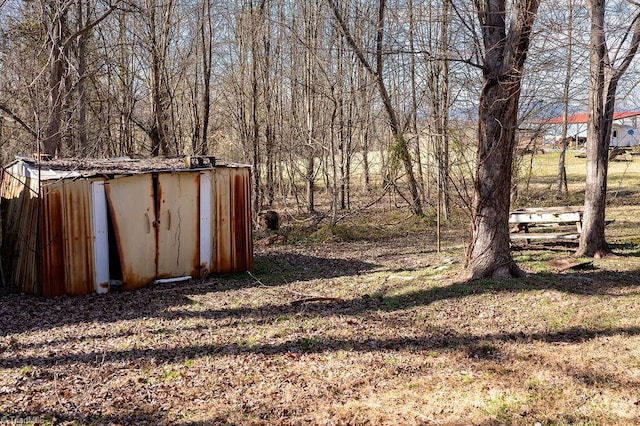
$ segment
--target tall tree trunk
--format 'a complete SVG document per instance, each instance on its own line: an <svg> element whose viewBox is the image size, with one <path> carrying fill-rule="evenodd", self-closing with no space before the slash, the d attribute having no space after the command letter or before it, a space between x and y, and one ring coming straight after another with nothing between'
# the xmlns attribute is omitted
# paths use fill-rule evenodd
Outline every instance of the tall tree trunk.
<svg viewBox="0 0 640 426"><path fill-rule="evenodd" d="M200 141L197 152L197 154L204 155L208 155L208 134L210 125L211 103L211 79L212 57L213 50L212 45L213 30L212 21L211 6L209 0L203 0L203 7L202 16L203 22L201 32L202 54L203 80L202 105L202 125Z"/></svg>
<svg viewBox="0 0 640 426"><path fill-rule="evenodd" d="M63 42L66 31L66 10L56 10L51 12L54 18L49 27L47 36L51 50L51 54L49 66L49 113L48 122L43 143L44 152L49 155L54 156L62 143L61 132L63 113L63 100L65 89L64 85L66 70L66 62L64 57Z"/></svg>
<svg viewBox="0 0 640 426"><path fill-rule="evenodd" d="M511 167L515 142L516 117L518 104L517 93L513 93L515 82L502 79L487 79L484 84L480 100L478 133L479 145L477 156L478 163L474 181L473 220L473 239L469 251L468 267L471 273L470 279L490 277L498 280L521 274L511 257L508 218L510 199L508 189L511 183ZM507 85L513 88L505 91Z"/></svg>
<svg viewBox="0 0 640 426"><path fill-rule="evenodd" d="M449 63L447 59L440 61L440 72L441 76L440 83L440 104L438 127L440 146L439 175L439 186L441 197L441 203L442 215L446 221L449 217L450 202L449 191L449 164L450 160L449 143L449 71ZM450 3L446 0L443 5L440 41L440 51L444 54L449 51L449 13Z"/></svg>
<svg viewBox="0 0 640 426"><path fill-rule="evenodd" d="M258 45L255 32L251 40L251 130L251 141L253 153L252 163L253 161L253 198L254 218L256 218L261 209L262 200L261 191L261 174L260 169L261 165L260 156L260 146L259 129L260 125L258 115L259 95L258 66ZM253 15L254 12L252 8L252 22L256 25L257 20Z"/></svg>
<svg viewBox="0 0 640 426"><path fill-rule="evenodd" d="M80 151L84 152L88 147L87 122L87 104L85 84L86 76L86 57L87 55L86 48L90 33L84 31L78 38L77 54L78 60L78 79L77 83L78 103L77 111L78 127L77 132ZM77 18L78 22L77 29L79 31L87 26L89 21L90 6L88 3L85 8L84 0L77 0Z"/></svg>
<svg viewBox="0 0 640 426"><path fill-rule="evenodd" d="M508 220L510 203L509 190L511 184L512 164L523 68L530 40L531 31L539 4L539 0L520 0L511 4L511 21L508 34L506 20L508 14L505 0L496 1L488 0L481 4L478 13L484 41L483 76L483 86L480 98L478 126L478 148L476 156L476 174L474 178L474 196L472 206L472 234L466 262L466 275L468 279L503 279L523 275L511 256Z"/></svg>
<svg viewBox="0 0 640 426"><path fill-rule="evenodd" d="M417 165L418 179L422 197L425 198L425 190L421 148L420 143L420 136L417 123L418 107L416 72L415 32L415 22L413 0L409 0L407 4L409 15L409 31L410 67L411 93L411 108L410 125L411 131L415 136L414 154Z"/></svg>
<svg viewBox="0 0 640 426"><path fill-rule="evenodd" d="M151 84L152 113L151 122L147 132L151 140L151 155L156 156L169 154L170 138L170 129L172 102L169 91L166 70L174 4L172 0L160 5L157 0L148 0L148 29L150 33L149 48L151 52L150 58Z"/></svg>
<svg viewBox="0 0 640 426"><path fill-rule="evenodd" d="M265 146L264 164L265 168L265 179L263 192L266 196L266 203L270 208L274 202L274 163L275 131L276 115L274 110L275 102L277 98L277 89L273 84L274 68L275 64L272 60L273 51L272 46L272 31L271 20L269 16L268 2L262 2L261 7L262 24L264 29L262 33L262 69L263 103L265 110L264 128Z"/></svg>
<svg viewBox="0 0 640 426"><path fill-rule="evenodd" d="M585 187L585 202L583 224L578 255L601 257L609 253L610 249L605 238L605 218L607 183L609 143L611 135L615 98L615 83L612 87L610 79L604 78L602 90L590 92L589 101L590 117L587 132L587 175Z"/></svg>
<svg viewBox="0 0 640 426"><path fill-rule="evenodd" d="M625 55L614 55L623 59L617 68L610 61L605 32L605 20L606 0L588 0L587 5L591 19L590 50L589 119L587 133L587 167L583 226L577 255L599 257L604 256L611 251L605 239L605 219L608 161L608 156L612 127L617 85L620 78L626 71L637 51L640 43L640 13L634 10L634 17L626 33L634 32Z"/></svg>
<svg viewBox="0 0 640 426"><path fill-rule="evenodd" d="M316 131L318 130L316 85L317 83L317 78L319 39L319 9L320 5L317 1L309 5L308 12L304 22L306 50L305 57L305 67L303 80L305 123L305 143L307 147L307 164L305 177L306 185L306 194L307 210L310 214L315 212L315 186L316 166L315 157L317 152L316 148Z"/></svg>

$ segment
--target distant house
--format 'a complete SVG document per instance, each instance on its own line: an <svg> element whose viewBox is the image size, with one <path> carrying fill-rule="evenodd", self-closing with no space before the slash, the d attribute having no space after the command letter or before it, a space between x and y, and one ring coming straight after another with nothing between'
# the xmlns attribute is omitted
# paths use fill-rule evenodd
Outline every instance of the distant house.
<svg viewBox="0 0 640 426"><path fill-rule="evenodd" d="M16 285L22 292L45 295L104 293L115 287L127 290L139 288L161 279L199 277L214 274L246 271L252 267L252 228L250 202L250 167L217 163L213 158L199 157L186 161L182 158L161 158L142 160L123 158L104 160L62 160L38 161L28 158L19 158L2 169L0 185L3 236L2 247L2 265L5 279Z"/></svg>
<svg viewBox="0 0 640 426"><path fill-rule="evenodd" d="M640 129L638 126L638 118L640 115L640 111L631 111L629 112L618 112L614 113L610 147L635 147L640 141ZM586 142L588 115L587 113L580 113L567 116L567 137L571 137L575 144L573 147L577 148L581 146ZM550 128L545 139L545 143L557 145L561 139L563 118L561 117L555 117L543 123L550 125Z"/></svg>

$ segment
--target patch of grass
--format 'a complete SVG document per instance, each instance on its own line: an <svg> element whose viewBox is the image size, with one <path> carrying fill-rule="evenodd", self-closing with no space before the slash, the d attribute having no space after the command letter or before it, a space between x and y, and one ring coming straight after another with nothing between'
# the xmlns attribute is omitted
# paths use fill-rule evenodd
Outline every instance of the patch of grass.
<svg viewBox="0 0 640 426"><path fill-rule="evenodd" d="M483 406L483 411L498 422L511 422L514 416L518 414L517 411L522 402L519 396L510 391L491 391Z"/></svg>
<svg viewBox="0 0 640 426"><path fill-rule="evenodd" d="M28 366L24 366L19 369L18 374L22 377L30 377L34 375L34 370L32 367Z"/></svg>
<svg viewBox="0 0 640 426"><path fill-rule="evenodd" d="M316 339L312 337L304 337L299 341L298 345L299 349L303 352L308 352L312 350L320 344L320 342Z"/></svg>
<svg viewBox="0 0 640 426"><path fill-rule="evenodd" d="M421 234L430 229L434 226L434 218L428 216L418 217L400 209L394 209L381 212L362 212L359 216L350 217L334 225L330 224L327 217L311 225L304 222L301 224L291 223L282 231L287 237L289 244L308 245L336 242L381 241L416 234Z"/></svg>
<svg viewBox="0 0 640 426"><path fill-rule="evenodd" d="M165 381L169 381L177 379L181 377L182 375L181 371L179 369L169 366L168 366L164 368L163 372L162 377Z"/></svg>
<svg viewBox="0 0 640 426"><path fill-rule="evenodd" d="M292 319L291 315L280 315L274 320L277 322L281 322L288 321Z"/></svg>

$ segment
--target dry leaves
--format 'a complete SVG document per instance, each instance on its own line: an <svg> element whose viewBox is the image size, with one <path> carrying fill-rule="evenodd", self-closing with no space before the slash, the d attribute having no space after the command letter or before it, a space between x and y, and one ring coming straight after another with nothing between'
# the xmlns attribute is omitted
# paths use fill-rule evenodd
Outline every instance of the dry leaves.
<svg viewBox="0 0 640 426"><path fill-rule="evenodd" d="M639 422L640 348L640 293L637 260L631 259L623 272L617 259L614 268L599 260L596 269L558 275L541 273L522 280L499 283L455 283L463 248L454 248L440 255L427 248L433 235L420 233L385 240L329 243L306 246L282 245L264 246L257 255L254 274L176 284L156 285L142 290L101 296L44 298L8 294L0 298L0 424L20 419L33 423L121 425L305 424L572 424L635 424ZM308 303L294 303L309 297Z"/></svg>

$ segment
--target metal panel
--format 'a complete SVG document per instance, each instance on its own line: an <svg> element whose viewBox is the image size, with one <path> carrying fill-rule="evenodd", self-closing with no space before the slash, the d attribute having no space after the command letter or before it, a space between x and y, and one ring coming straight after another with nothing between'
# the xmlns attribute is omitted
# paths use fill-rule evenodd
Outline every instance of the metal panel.
<svg viewBox="0 0 640 426"><path fill-rule="evenodd" d="M155 278L156 270L156 239L154 230L155 216L153 187L151 174L126 177L110 180L106 185L107 200L117 243L122 271L124 289L136 289L146 285Z"/></svg>
<svg viewBox="0 0 640 426"><path fill-rule="evenodd" d="M242 272L251 269L252 265L252 240L251 235L252 227L250 201L250 192L249 169L232 169L233 178L232 197L233 195L232 205L234 249L233 256L233 270L236 272Z"/></svg>
<svg viewBox="0 0 640 426"><path fill-rule="evenodd" d="M39 291L39 283L37 277L37 233L33 231L38 228L38 216L37 181L20 175L23 168L21 164L17 163L3 170L2 174L3 232L3 239L2 256L5 279L14 284L23 292L32 293Z"/></svg>
<svg viewBox="0 0 640 426"><path fill-rule="evenodd" d="M214 172L214 216L212 225L214 238L213 272L220 273L242 272L252 268L253 253L252 238L252 228L250 202L250 168L216 168Z"/></svg>
<svg viewBox="0 0 640 426"><path fill-rule="evenodd" d="M38 184L37 180L25 178L19 174L22 169L22 164L14 164L11 168L3 170L2 194L3 200L3 226L4 230L3 241L3 268L6 273L5 277L10 282L18 286L21 291L28 293L39 293L37 245L37 236L38 222L39 200L37 196Z"/></svg>
<svg viewBox="0 0 640 426"><path fill-rule="evenodd" d="M109 253L108 230L108 219L107 206L104 181L97 181L92 183L92 206L93 228L94 279L95 290L99 295L108 292L109 288Z"/></svg>
<svg viewBox="0 0 640 426"><path fill-rule="evenodd" d="M41 240L40 244L42 256L41 285L40 293L45 296L50 296L61 295L65 293L65 283L64 238L62 229L63 221L63 183L61 183L43 188L41 198L42 198L41 207L42 211L40 223Z"/></svg>
<svg viewBox="0 0 640 426"><path fill-rule="evenodd" d="M157 277L174 277L188 275L199 276L199 201L199 172L177 172L175 173L158 173L158 190L157 190L159 218L157 229L158 233Z"/></svg>
<svg viewBox="0 0 640 426"><path fill-rule="evenodd" d="M95 292L93 241L92 198L92 192L91 181L83 179L76 181L65 181L63 188L63 220L62 224L64 245L65 283L65 293L72 295L83 295Z"/></svg>
<svg viewBox="0 0 640 426"><path fill-rule="evenodd" d="M215 244L214 256L215 260L214 265L214 272L219 273L228 273L233 271L233 249L231 231L231 214L230 179L230 170L227 168L216 168L214 175L214 232Z"/></svg>
<svg viewBox="0 0 640 426"><path fill-rule="evenodd" d="M199 234L200 266L200 271L199 276L207 275L211 269L212 263L213 244L212 233L212 171L204 171L200 173L200 230Z"/></svg>
<svg viewBox="0 0 640 426"><path fill-rule="evenodd" d="M94 245L92 180L81 179L77 181L62 181L43 186L41 198L40 217L40 250L42 262L40 281L42 287L36 292L47 296L64 294L77 295L89 294L96 291L94 284L95 276L95 266Z"/></svg>

